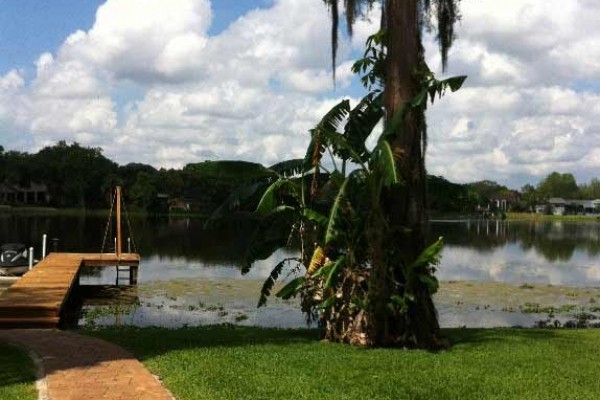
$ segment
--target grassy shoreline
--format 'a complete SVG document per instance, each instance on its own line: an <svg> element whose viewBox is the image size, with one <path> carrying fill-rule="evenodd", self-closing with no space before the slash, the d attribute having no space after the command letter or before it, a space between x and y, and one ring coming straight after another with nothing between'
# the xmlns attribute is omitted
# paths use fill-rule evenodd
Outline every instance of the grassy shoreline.
<svg viewBox="0 0 600 400"><path fill-rule="evenodd" d="M507 213L507 220L512 221L554 221L577 222L600 222L600 216L596 215L549 215L529 213Z"/></svg>
<svg viewBox="0 0 600 400"><path fill-rule="evenodd" d="M315 330L284 330L219 326L171 330L154 328L107 329L83 332L118 344L129 350L181 400L202 399L270 399L283 398L306 399L526 399L572 399L595 398L600 389L600 359L597 355L597 344L600 339L600 330L465 329L443 330L453 346L448 350L440 353L394 349L363 349L318 341Z"/></svg>
<svg viewBox="0 0 600 400"><path fill-rule="evenodd" d="M65 208L24 206L20 207L6 206L0 206L0 215L12 215L35 216L73 216L77 217L81 216L104 217L108 217L110 210L108 209L93 209ZM186 213L180 212L168 213L150 214L145 211L133 209L135 210L129 210L129 215L137 217L147 217L151 216L156 217L182 217L204 219L208 217L205 214L197 213Z"/></svg>
<svg viewBox="0 0 600 400"><path fill-rule="evenodd" d="M44 216L50 215L63 216L95 216L104 217L108 216L110 210L106 209L90 209L68 208L40 207L33 207L23 206L19 207L7 206L0 206L0 215L4 214ZM554 221L577 222L600 222L600 215L550 215L520 212L510 212L506 214L506 221ZM462 214L445 214L433 214L430 219L433 221L453 221L476 220L478 219L476 215ZM176 213L161 213L152 216L161 217L182 217L204 219L208 216L200 213L186 213L178 212ZM145 217L151 216L147 212L139 210L130 210L130 216Z"/></svg>

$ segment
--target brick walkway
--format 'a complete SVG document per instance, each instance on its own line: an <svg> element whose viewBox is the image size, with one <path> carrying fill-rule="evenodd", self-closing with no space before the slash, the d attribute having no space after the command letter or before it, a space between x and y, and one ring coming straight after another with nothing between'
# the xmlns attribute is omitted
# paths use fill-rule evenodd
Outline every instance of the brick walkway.
<svg viewBox="0 0 600 400"><path fill-rule="evenodd" d="M48 394L51 400L173 400L174 398L146 368L128 352L117 346L102 340L64 331L54 330L0 330L0 341L2 339L22 345L37 354L43 365L43 373L47 383Z"/></svg>

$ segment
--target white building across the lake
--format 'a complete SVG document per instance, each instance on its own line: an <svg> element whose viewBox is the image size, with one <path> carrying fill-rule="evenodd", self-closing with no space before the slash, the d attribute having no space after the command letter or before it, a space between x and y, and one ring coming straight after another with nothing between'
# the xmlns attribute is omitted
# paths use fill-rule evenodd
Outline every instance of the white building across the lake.
<svg viewBox="0 0 600 400"><path fill-rule="evenodd" d="M536 205L535 209L536 213L542 214L543 213L549 213L555 215L564 215L568 214L575 215L594 215L600 213L600 199L590 200L562 199L564 198L549 198L546 204Z"/></svg>

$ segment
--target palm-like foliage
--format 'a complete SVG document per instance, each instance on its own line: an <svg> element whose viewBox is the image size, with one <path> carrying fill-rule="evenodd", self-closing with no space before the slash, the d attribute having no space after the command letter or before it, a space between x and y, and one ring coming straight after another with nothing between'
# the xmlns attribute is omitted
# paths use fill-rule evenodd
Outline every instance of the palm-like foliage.
<svg viewBox="0 0 600 400"><path fill-rule="evenodd" d="M331 340L362 344L381 344L380 330L372 327L382 321L391 321L398 326L391 331L394 336L391 343L420 346L415 317L424 310L433 310L425 303L438 288L434 274L441 247L441 240L425 248L417 244L418 253L399 263L398 230L408 231L413 228L391 223L389 200L395 193L404 191L406 183L400 173L399 162L404 155L394 146L410 115L422 115L428 103L443 95L447 90L458 90L466 77L437 80L426 67L420 70L418 91L390 116L384 107L385 35L383 31L369 37L364 57L353 65L353 71L358 74L369 93L353 108L348 100L342 100L332 108L310 132L311 138L303 159L286 161L270 167L266 173L234 191L214 215L224 215L244 201L253 200L256 205L254 214L257 218L254 233L249 236L246 264L242 272L248 271L254 260L267 258L278 248L294 243L300 244L300 257L281 261L276 265L263 285L258 305L264 305L285 268L291 264L298 275L275 294L283 299L300 294L302 307L309 320L319 318L325 329L325 337ZM384 118L386 122L372 150L366 143Z"/></svg>
<svg viewBox="0 0 600 400"><path fill-rule="evenodd" d="M427 139L425 112L428 96L432 100L449 88L453 90L460 86L465 78L456 78L445 81L436 81L425 62L422 41L422 29L431 29L436 19L443 70L445 70L448 52L454 40L454 25L458 18L458 0L382 0L381 33L372 37L364 59L355 64L354 71L363 73L362 81L371 92L372 100L379 98L385 109L384 131L377 147L371 155L366 154L358 141L349 142L355 151L337 155L343 159L341 175L345 175L345 160L356 162L359 155L364 185L368 190L371 206L361 211L366 216L363 231L367 232L368 264L368 295L362 309L368 311L368 339L379 345L407 344L410 338L417 347L438 348L444 344L440 339L439 325L431 296L431 279L433 270L411 267L426 249L424 231L427 223L425 158ZM344 0L346 23L350 36L356 16L372 6L376 0ZM340 6L338 0L323 0L330 6L332 18L332 58L334 83ZM348 317L354 321L354 331L364 329L357 316L337 315L338 320ZM385 167L390 165L390 159L396 162L395 172ZM417 270L425 278L413 279ZM347 128L353 132L358 132L350 123ZM402 189L398 188L397 180L402 180ZM361 202L354 203L352 198L348 203L358 206ZM389 143L388 149L382 141Z"/></svg>
<svg viewBox="0 0 600 400"><path fill-rule="evenodd" d="M264 305L286 264L295 263L300 274L277 292L277 296L284 298L300 295L303 309L309 317L319 316L325 329L327 339L362 344L373 343L369 335L369 319L373 317L369 304L370 274L374 266L388 261L393 256L385 245L391 229L381 199L389 190L401 190L402 184L396 168L397 156L390 145L401 121L411 109L425 109L428 100L443 95L446 89L457 90L465 79L460 77L439 81L429 72L423 80L419 94L402 108L382 132L375 147L369 151L366 142L384 115L380 88L376 83L379 63L382 59L378 50L372 48L379 43L380 34L370 39L365 58L356 63L355 70L363 73L364 83L372 89L353 109L347 99L334 106L311 131L311 140L303 159L278 164L270 168L278 179L263 182L262 193L255 212L261 219L248 254L249 258L266 256L277 247L294 240L302 245L300 258L287 259L277 264L263 286L258 306ZM387 298L389 313L407 317L416 300L415 291L424 285L432 294L438 287L433 273L441 247L441 240L428 248L396 277L390 276L394 289ZM333 171L323 173L326 153L332 156ZM293 174L299 171L299 164L303 168L298 176Z"/></svg>

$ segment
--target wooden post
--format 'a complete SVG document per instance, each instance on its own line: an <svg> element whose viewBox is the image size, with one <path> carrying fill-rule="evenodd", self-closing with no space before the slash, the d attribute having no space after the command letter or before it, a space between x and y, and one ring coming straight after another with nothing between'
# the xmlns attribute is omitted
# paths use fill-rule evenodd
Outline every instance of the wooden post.
<svg viewBox="0 0 600 400"><path fill-rule="evenodd" d="M122 251L121 224L121 188L120 186L116 186L116 207L117 229L117 241L116 252L118 256L120 256Z"/></svg>
<svg viewBox="0 0 600 400"><path fill-rule="evenodd" d="M138 276L138 266L130 265L129 268L129 281L130 285L134 285L137 284Z"/></svg>

